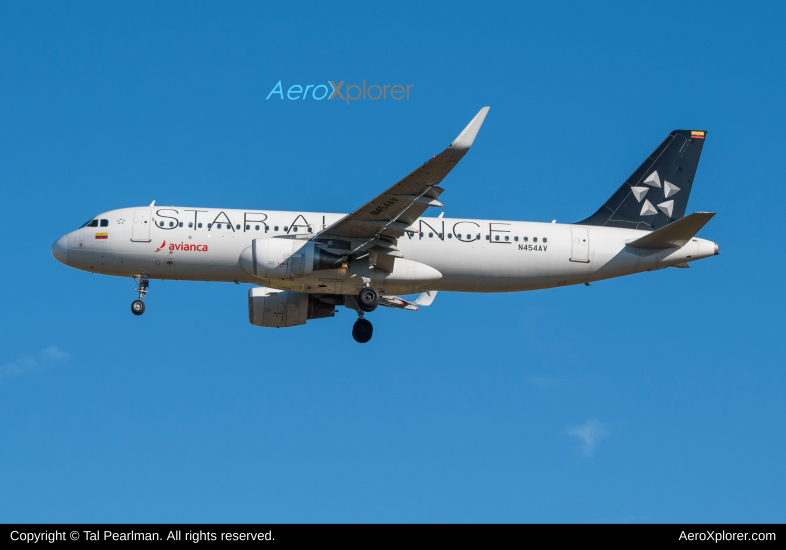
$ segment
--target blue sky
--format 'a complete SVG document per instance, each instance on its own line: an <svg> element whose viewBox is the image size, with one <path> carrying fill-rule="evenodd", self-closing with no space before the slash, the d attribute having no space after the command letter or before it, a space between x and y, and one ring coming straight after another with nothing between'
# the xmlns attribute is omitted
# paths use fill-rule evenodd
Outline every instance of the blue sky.
<svg viewBox="0 0 786 550"><path fill-rule="evenodd" d="M66 522L629 522L781 522L786 519L784 422L783 221L783 5L778 3L458 3L67 3L40 5L6 2L0 8L0 171L6 215L3 310L0 316L0 520ZM699 234L720 244L721 255L695 263L690 270L670 269L573 288L504 295L440 294L432 307L416 312L374 311L375 339L361 347L351 339L352 312L283 331L249 325L245 285L153 281L144 317L131 315L134 282L67 269L49 256L51 242L101 211L150 203L241 208L349 212L443 149L484 104L492 107L473 149L443 183L446 216L572 222L592 214L673 128L709 130L688 210L719 213ZM264 99L280 79L284 85L363 81L412 86L410 100L344 103Z"/></svg>

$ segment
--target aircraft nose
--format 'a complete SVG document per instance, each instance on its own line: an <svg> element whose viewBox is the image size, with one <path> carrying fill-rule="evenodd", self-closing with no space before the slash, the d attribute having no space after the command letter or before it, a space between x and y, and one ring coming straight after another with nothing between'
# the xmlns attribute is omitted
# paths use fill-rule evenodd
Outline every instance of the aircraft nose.
<svg viewBox="0 0 786 550"><path fill-rule="evenodd" d="M62 236L52 245L51 249L51 253L54 258L62 264L67 265L67 249L68 241L67 236Z"/></svg>

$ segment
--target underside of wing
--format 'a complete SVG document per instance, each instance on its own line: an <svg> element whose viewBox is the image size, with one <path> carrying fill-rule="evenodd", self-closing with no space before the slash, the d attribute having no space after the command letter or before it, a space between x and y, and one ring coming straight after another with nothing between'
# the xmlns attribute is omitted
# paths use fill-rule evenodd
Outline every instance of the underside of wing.
<svg viewBox="0 0 786 550"><path fill-rule="evenodd" d="M411 226L429 206L443 206L437 199L443 190L437 186L466 153L472 144L487 114L489 107L484 107L446 150L431 159L374 199L340 220L320 233L317 237L332 237L348 239L355 239L389 237L395 240L408 230L416 231Z"/></svg>

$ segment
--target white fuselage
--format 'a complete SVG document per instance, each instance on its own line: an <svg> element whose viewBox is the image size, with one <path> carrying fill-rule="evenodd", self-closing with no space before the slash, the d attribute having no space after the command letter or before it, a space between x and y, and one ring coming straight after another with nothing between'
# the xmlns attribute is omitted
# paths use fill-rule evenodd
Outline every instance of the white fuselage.
<svg viewBox="0 0 786 550"><path fill-rule="evenodd" d="M396 245L405 259L397 259L394 271L390 274L369 268L368 259L353 261L350 267L317 271L307 277L284 279L259 279L244 261L254 240L274 237L309 238L342 218L343 214L171 207L167 208L153 206L115 210L96 216L97 226L82 227L65 235L53 245L53 255L61 262L78 269L115 276L136 277L145 274L154 279L242 282L307 293L356 294L367 279L384 294L408 294L429 290L464 292L514 292L580 284L685 263L717 254L717 244L695 237L681 248L646 250L625 246L647 232L616 228L546 223L440 218L420 218L414 225L421 233L404 233Z"/></svg>

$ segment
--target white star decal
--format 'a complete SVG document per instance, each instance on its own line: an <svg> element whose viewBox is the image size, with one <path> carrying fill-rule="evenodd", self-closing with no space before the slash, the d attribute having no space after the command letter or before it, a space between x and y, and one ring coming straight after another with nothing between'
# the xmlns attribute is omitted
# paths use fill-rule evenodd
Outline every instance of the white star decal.
<svg viewBox="0 0 786 550"><path fill-rule="evenodd" d="M680 191L680 188L670 182L666 181L664 183L665 198L668 198L674 195Z"/></svg>
<svg viewBox="0 0 786 550"><path fill-rule="evenodd" d="M661 186L661 182L657 171L654 171L643 183L650 186L660 188Z"/></svg>

